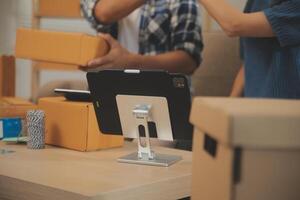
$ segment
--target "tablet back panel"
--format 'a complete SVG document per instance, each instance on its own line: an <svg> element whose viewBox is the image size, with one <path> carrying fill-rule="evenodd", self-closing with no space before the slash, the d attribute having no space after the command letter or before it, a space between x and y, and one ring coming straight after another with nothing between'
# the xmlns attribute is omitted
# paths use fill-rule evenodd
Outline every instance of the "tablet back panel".
<svg viewBox="0 0 300 200"><path fill-rule="evenodd" d="M122 70L106 70L98 72L91 72L87 73L87 77L98 122L99 128L103 133L121 135L122 131L117 105L116 98L117 95L127 95L150 96L164 97L167 99L169 108L173 135L173 139L183 139L188 140L192 139L192 132L193 128L189 121L189 116L191 105L191 99L188 81L184 75L174 74L169 74L163 71L128 71L126 72ZM153 131L149 130L151 134ZM154 137L153 134L149 135Z"/></svg>

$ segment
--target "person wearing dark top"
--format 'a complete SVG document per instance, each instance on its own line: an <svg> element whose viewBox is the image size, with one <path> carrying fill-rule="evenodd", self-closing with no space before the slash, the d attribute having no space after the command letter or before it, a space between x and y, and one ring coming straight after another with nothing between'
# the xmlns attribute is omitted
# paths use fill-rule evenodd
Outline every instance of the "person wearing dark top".
<svg viewBox="0 0 300 200"><path fill-rule="evenodd" d="M225 0L198 0L203 5L213 18L215 18L225 32L231 37L241 36L241 52L244 63L244 76L245 80L244 96L249 97L278 98L300 99L300 0L248 0L246 6L244 14L232 6Z"/></svg>

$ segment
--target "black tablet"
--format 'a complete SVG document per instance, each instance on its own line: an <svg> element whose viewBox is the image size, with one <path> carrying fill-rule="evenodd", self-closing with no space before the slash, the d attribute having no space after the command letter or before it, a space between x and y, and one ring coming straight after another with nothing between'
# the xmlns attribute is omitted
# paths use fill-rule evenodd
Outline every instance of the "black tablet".
<svg viewBox="0 0 300 200"><path fill-rule="evenodd" d="M78 101L91 102L91 96L90 91L82 90L75 90L65 89L58 88L54 89L54 92L58 94L63 94L66 99L72 101Z"/></svg>
<svg viewBox="0 0 300 200"><path fill-rule="evenodd" d="M189 121L189 117L191 106L191 98L189 85L186 76L179 74L170 74L164 71L117 70L105 70L103 71L87 73L87 79L99 126L101 132L109 134L122 135L122 129L118 110L117 99L118 96L135 95L133 96L161 97L166 99L174 139L191 140L193 128ZM154 133L149 135L155 138L155 131L151 131ZM151 128L151 123L149 128Z"/></svg>

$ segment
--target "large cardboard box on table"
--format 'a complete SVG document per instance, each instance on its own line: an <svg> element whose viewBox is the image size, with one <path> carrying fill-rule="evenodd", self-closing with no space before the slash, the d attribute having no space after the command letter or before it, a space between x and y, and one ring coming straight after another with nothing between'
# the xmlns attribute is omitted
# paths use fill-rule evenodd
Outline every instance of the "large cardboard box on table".
<svg viewBox="0 0 300 200"><path fill-rule="evenodd" d="M122 136L108 135L104 134L99 131L98 125L96 117L92 103L86 102L74 102L65 100L65 98L61 97L51 97L47 98L41 98L38 105L40 109L45 111L45 123L46 129L45 142L48 144L62 147L75 150L82 151L91 151L110 148L114 147L118 147L122 146L124 141Z"/></svg>
<svg viewBox="0 0 300 200"><path fill-rule="evenodd" d="M191 121L195 126L193 150L192 191L192 199L199 200L287 200L300 200L300 101L251 99L207 98L196 98L193 103L191 114Z"/></svg>
<svg viewBox="0 0 300 200"><path fill-rule="evenodd" d="M16 48L15 53L17 58L29 59L39 61L43 61L57 63L68 64L72 65L85 66L91 60L95 58L104 56L109 51L109 46L103 38L80 33L73 33L57 32L22 28L17 30Z"/></svg>
<svg viewBox="0 0 300 200"><path fill-rule="evenodd" d="M13 97L1 97L0 100L0 118L4 118L17 117L25 118L28 110L37 109L37 106L34 104L28 101L21 98Z"/></svg>

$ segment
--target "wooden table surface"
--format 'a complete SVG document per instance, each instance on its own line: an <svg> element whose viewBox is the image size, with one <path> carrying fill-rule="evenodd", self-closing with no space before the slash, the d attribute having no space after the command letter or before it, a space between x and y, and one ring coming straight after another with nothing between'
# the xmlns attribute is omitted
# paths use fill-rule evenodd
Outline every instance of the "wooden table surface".
<svg viewBox="0 0 300 200"><path fill-rule="evenodd" d="M137 199L178 199L191 195L191 177L192 153L178 150L159 147L154 148L156 152L177 155L181 155L184 159L168 168L151 166L118 163L116 159L121 156L131 153L137 149L136 144L126 143L124 147L94 152L80 152L48 146L42 150L31 150L27 149L26 145L7 145L0 141L0 153L2 149L15 151L14 153L4 154L0 154L0 198L2 200L46 200L50 199L61 200L86 200L91 199L95 200L122 199L130 200Z"/></svg>

